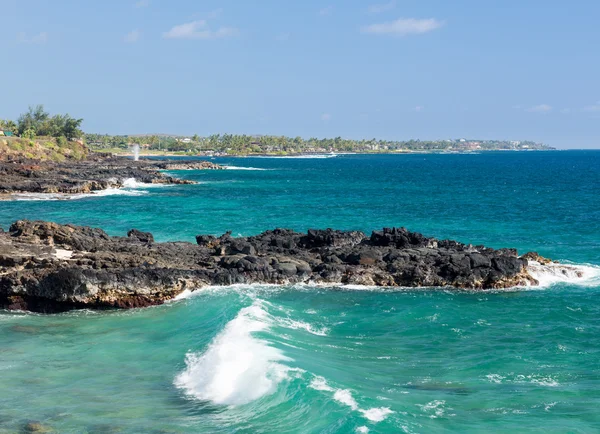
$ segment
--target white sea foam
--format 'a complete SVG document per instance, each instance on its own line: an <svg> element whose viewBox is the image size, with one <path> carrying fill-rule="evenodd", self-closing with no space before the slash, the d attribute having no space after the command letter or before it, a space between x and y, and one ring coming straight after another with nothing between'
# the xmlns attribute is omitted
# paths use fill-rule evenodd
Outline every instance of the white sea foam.
<svg viewBox="0 0 600 434"><path fill-rule="evenodd" d="M539 374L524 375L520 374L516 375L512 373L505 376L498 374L489 374L485 377L491 382L496 384L509 383L515 383L517 384L528 383L546 387L556 387L560 385L560 384L557 380L550 376L538 375Z"/></svg>
<svg viewBox="0 0 600 434"><path fill-rule="evenodd" d="M583 264L573 264L551 263L543 265L535 261L530 261L526 269L532 277L539 281L539 287L547 287L559 283L566 283L587 286L595 286L600 284L600 267L595 265Z"/></svg>
<svg viewBox="0 0 600 434"><path fill-rule="evenodd" d="M88 193L75 194L55 193L16 193L11 196L11 200L24 201L43 201L66 200L75 200L94 197L112 196L116 195L135 196L146 194L146 192L116 188L107 188L109 189L95 191Z"/></svg>
<svg viewBox="0 0 600 434"><path fill-rule="evenodd" d="M261 168L251 167L231 166L226 166L228 165L222 167L226 168L224 169L231 170L237 170L256 171L264 171L275 170L273 169Z"/></svg>
<svg viewBox="0 0 600 434"><path fill-rule="evenodd" d="M349 389L337 389L329 385L324 377L318 376L314 376L309 385L309 387L315 390L327 392L333 392L333 399L338 402L349 407L354 411L361 413L365 418L373 422L382 422L388 415L395 413L390 408L386 407L373 408L365 409L361 409L358 403Z"/></svg>
<svg viewBox="0 0 600 434"><path fill-rule="evenodd" d="M301 329L306 331L314 335L321 336L327 336L329 329L326 327L316 327L309 323L288 318L278 318L277 321L278 324L284 327L292 329Z"/></svg>
<svg viewBox="0 0 600 434"><path fill-rule="evenodd" d="M122 184L124 189L130 189L151 188L155 188L170 187L176 185L176 184L153 183L146 183L137 181L135 178L128 178L123 180Z"/></svg>
<svg viewBox="0 0 600 434"><path fill-rule="evenodd" d="M365 426L361 426L356 429L357 434L358 433L363 434L369 433L369 428Z"/></svg>
<svg viewBox="0 0 600 434"><path fill-rule="evenodd" d="M421 408L424 413L429 413L431 418L436 418L444 416L446 410L445 407L446 401L442 400L435 400L423 405L417 404L417 406Z"/></svg>
<svg viewBox="0 0 600 434"><path fill-rule="evenodd" d="M249 156L249 158L266 158L287 159L317 159L334 158L339 156L339 154L305 154L307 155L285 156Z"/></svg>
<svg viewBox="0 0 600 434"><path fill-rule="evenodd" d="M310 388L321 391L326 391L333 392L335 389L328 385L326 379L323 377L319 376L315 376L311 381L309 385Z"/></svg>
<svg viewBox="0 0 600 434"><path fill-rule="evenodd" d="M188 353L186 360L187 368L175 378L175 386L182 388L188 395L197 399L210 401L216 404L239 405L246 404L274 392L279 383L288 378L289 367L281 362L292 361L278 349L270 346L268 342L253 335L269 328L269 316L258 299L250 306L241 309L237 316L225 326L224 330L217 335L203 353Z"/></svg>
<svg viewBox="0 0 600 434"><path fill-rule="evenodd" d="M16 193L10 196L12 200L23 201L32 201L75 200L96 197L100 197L120 195L129 196L140 196L148 193L142 189L171 186L168 184L162 184L144 183L136 181L135 178L129 178L122 180L122 188L109 188L102 190L93 191L89 193L77 193L73 194L63 193ZM112 180L116 183L116 178Z"/></svg>
<svg viewBox="0 0 600 434"><path fill-rule="evenodd" d="M346 389L339 389L335 391L333 398L337 401L343 404L349 406L353 410L359 410L358 404L352 395L350 390Z"/></svg>
<svg viewBox="0 0 600 434"><path fill-rule="evenodd" d="M390 408L386 407L381 407L379 408L371 408L367 410L360 410L361 413L368 419L374 422L378 422L382 421L390 414L394 413Z"/></svg>

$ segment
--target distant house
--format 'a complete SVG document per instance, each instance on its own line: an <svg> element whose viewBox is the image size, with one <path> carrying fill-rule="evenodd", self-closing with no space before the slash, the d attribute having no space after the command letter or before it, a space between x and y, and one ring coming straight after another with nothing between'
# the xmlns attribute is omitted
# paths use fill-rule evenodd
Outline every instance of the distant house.
<svg viewBox="0 0 600 434"><path fill-rule="evenodd" d="M0 129L0 136L13 136L13 132L9 130L6 130Z"/></svg>

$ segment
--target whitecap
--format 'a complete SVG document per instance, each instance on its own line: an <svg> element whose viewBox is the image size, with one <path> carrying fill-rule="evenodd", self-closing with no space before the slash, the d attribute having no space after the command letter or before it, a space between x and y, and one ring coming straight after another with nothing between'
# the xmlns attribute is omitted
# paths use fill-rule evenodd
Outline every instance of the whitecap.
<svg viewBox="0 0 600 434"><path fill-rule="evenodd" d="M391 414L396 413L387 407L372 408L366 409L361 409L357 401L352 394L351 390L335 388L329 385L325 378L320 376L314 376L310 382L309 387L315 390L327 392L333 392L333 399L339 403L347 406L363 415L365 418L373 422L381 422Z"/></svg>
<svg viewBox="0 0 600 434"><path fill-rule="evenodd" d="M597 286L600 282L600 267L595 265L587 264L550 263L546 264L541 264L535 261L529 261L527 268L528 273L539 282L539 287L544 288L560 283L566 283L587 286Z"/></svg>
<svg viewBox="0 0 600 434"><path fill-rule="evenodd" d="M486 375L486 377L489 381L493 383L500 384L502 383L502 381L505 377L502 376L498 374L488 374L490 375Z"/></svg>
<svg viewBox="0 0 600 434"><path fill-rule="evenodd" d="M446 410L445 407L446 401L442 400L435 400L423 405L417 404L417 406L421 408L424 413L429 413L431 418L436 418L440 417L444 415Z"/></svg>
<svg viewBox="0 0 600 434"><path fill-rule="evenodd" d="M94 197L113 196L117 195L132 196L140 196L147 193L143 191L135 191L118 188L109 188L107 189L94 191L90 193L80 193L76 194L60 193L16 193L10 196L12 200L21 201L44 201L67 200L75 200Z"/></svg>
<svg viewBox="0 0 600 434"><path fill-rule="evenodd" d="M270 345L267 341L254 336L255 333L268 330L270 323L268 314L262 307L260 300L256 300L252 305L241 309L237 316L216 336L203 353L189 353L186 357L186 369L176 377L175 384L191 397L212 402L216 404L241 405L249 403L274 392L278 384L289 377L290 368L282 363L293 360L284 355L282 351Z"/></svg>
<svg viewBox="0 0 600 434"><path fill-rule="evenodd" d="M311 381L309 385L310 388L321 391L326 391L333 392L335 389L328 385L326 379L323 377L319 376L315 376Z"/></svg>
<svg viewBox="0 0 600 434"><path fill-rule="evenodd" d="M359 410L358 404L352 395L350 390L346 389L339 389L335 391L333 398L337 401L348 406L353 410Z"/></svg>
<svg viewBox="0 0 600 434"><path fill-rule="evenodd" d="M264 158L287 159L319 159L334 158L339 156L339 154L335 154L310 154L290 156L272 156L268 155L262 156L247 156L250 158Z"/></svg>
<svg viewBox="0 0 600 434"><path fill-rule="evenodd" d="M264 171L275 170L273 169L262 168L250 167L234 166L230 166L226 165L227 166L222 166L227 170L237 170L256 171Z"/></svg>
<svg viewBox="0 0 600 434"><path fill-rule="evenodd" d="M135 178L128 178L123 180L122 184L123 188L128 189L152 188L167 187L173 186L177 184L157 183L146 183L137 181Z"/></svg>
<svg viewBox="0 0 600 434"><path fill-rule="evenodd" d="M314 335L321 336L327 336L329 330L327 327L323 327L319 328L309 323L288 318L280 318L276 320L278 324L284 327L297 330L300 329L304 330Z"/></svg>
<svg viewBox="0 0 600 434"><path fill-rule="evenodd" d="M390 408L386 407L381 407L377 408L371 408L367 410L360 410L364 417L374 422L378 422L382 421L390 414L394 413Z"/></svg>

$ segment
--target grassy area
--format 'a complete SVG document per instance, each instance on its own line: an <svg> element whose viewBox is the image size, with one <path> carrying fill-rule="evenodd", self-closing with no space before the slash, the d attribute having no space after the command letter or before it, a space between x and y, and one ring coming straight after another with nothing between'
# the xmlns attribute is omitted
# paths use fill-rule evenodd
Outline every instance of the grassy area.
<svg viewBox="0 0 600 434"><path fill-rule="evenodd" d="M17 158L26 158L42 160L50 160L59 162L69 159L79 160L85 158L88 153L87 147L79 142L69 141L63 138L43 137L38 137L33 140L15 137L2 137L0 140L0 159Z"/></svg>

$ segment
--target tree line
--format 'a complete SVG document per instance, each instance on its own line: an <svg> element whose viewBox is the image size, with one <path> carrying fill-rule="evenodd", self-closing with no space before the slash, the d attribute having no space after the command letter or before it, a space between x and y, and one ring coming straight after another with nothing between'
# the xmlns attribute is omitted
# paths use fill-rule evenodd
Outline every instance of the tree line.
<svg viewBox="0 0 600 434"><path fill-rule="evenodd" d="M479 140L475 146L472 141L449 140L427 141L415 140L395 141L371 139L356 140L339 137L331 138L309 138L277 136L259 136L224 134L216 134L204 137L195 135L190 138L152 135L143 136L115 136L96 134L86 134L86 143L95 149L112 149L117 148L126 149L133 144L138 144L150 150L174 152L201 153L209 151L232 155L265 154L319 153L326 152L375 152L398 151L429 151L468 150L479 149L483 150L514 149L549 149L545 145L529 141L515 142L492 140Z"/></svg>
<svg viewBox="0 0 600 434"><path fill-rule="evenodd" d="M69 114L57 114L52 116L44 110L44 105L38 105L36 106L30 106L27 112L20 115L17 122L10 120L0 120L0 128L10 131L14 134L29 139L34 139L39 136L59 138L63 137L68 140L78 139L83 137L84 133L80 129L83 119L72 118Z"/></svg>

